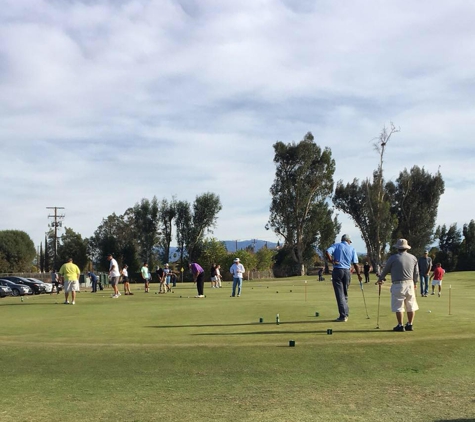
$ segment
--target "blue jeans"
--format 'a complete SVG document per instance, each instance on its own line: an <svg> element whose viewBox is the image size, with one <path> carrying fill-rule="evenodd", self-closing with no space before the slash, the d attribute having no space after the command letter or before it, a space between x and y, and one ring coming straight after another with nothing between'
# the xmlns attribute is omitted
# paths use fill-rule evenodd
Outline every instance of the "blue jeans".
<svg viewBox="0 0 475 422"><path fill-rule="evenodd" d="M334 268L332 272L332 282L333 286L338 307L339 314L339 318L344 318L349 316L348 297L348 288L350 281L351 274L349 269L344 269Z"/></svg>
<svg viewBox="0 0 475 422"><path fill-rule="evenodd" d="M233 277L233 284L232 291L232 295L234 298L236 291L236 286L237 288L237 295L240 296L241 294L242 282L242 278L237 277Z"/></svg>
<svg viewBox="0 0 475 422"><path fill-rule="evenodd" d="M426 295L428 294L429 286L429 275L424 275L420 274L420 283L421 295Z"/></svg>

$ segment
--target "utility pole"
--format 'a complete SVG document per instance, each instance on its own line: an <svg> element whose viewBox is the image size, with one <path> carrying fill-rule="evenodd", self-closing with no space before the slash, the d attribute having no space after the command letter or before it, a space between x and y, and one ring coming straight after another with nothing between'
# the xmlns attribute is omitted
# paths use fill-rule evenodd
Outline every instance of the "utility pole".
<svg viewBox="0 0 475 422"><path fill-rule="evenodd" d="M49 227L54 227L54 249L53 270L57 270L56 264L57 258L57 240L58 236L57 235L58 227L62 227L62 219L66 216L63 214L58 214L58 210L63 209L65 208L63 207L45 207L48 209L54 209L54 215L48 215L48 218L53 218L54 220L53 222L49 224Z"/></svg>

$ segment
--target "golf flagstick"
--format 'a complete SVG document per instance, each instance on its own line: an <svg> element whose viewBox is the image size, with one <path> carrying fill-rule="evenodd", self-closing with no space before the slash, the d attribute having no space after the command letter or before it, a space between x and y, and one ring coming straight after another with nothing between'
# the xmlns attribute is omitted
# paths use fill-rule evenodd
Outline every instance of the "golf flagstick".
<svg viewBox="0 0 475 422"><path fill-rule="evenodd" d="M449 285L449 315L451 315L451 285Z"/></svg>
<svg viewBox="0 0 475 422"><path fill-rule="evenodd" d="M379 284L378 300L377 317L377 324L376 329L377 329L381 328L379 326L380 305L381 291L381 284Z"/></svg>

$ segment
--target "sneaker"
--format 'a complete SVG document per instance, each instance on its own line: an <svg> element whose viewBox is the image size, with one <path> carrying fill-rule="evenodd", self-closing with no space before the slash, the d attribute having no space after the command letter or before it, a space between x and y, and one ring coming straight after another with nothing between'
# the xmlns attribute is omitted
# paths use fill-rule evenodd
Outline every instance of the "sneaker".
<svg viewBox="0 0 475 422"><path fill-rule="evenodd" d="M197 296L200 298L204 298L206 296L202 295Z"/></svg>
<svg viewBox="0 0 475 422"><path fill-rule="evenodd" d="M116 295L112 295L111 298L117 298L120 296Z"/></svg>
<svg viewBox="0 0 475 422"><path fill-rule="evenodd" d="M434 291L433 293L432 291L431 295L435 295Z"/></svg>
<svg viewBox="0 0 475 422"><path fill-rule="evenodd" d="M69 301L66 300L64 303L65 304L69 304Z"/></svg>
<svg viewBox="0 0 475 422"><path fill-rule="evenodd" d="M438 294L438 297L442 296L441 295L440 291Z"/></svg>
<svg viewBox="0 0 475 422"><path fill-rule="evenodd" d="M74 305L75 305L75 301L72 301L71 304Z"/></svg>
<svg viewBox="0 0 475 422"><path fill-rule="evenodd" d="M118 291L117 296L121 296L121 293L119 292Z"/></svg>
<svg viewBox="0 0 475 422"><path fill-rule="evenodd" d="M135 294L131 292L129 293L127 294L129 295L133 295Z"/></svg>
<svg viewBox="0 0 475 422"><path fill-rule="evenodd" d="M406 323L405 328L404 326L405 330L406 331L414 331L413 326L412 324Z"/></svg>
<svg viewBox="0 0 475 422"><path fill-rule="evenodd" d="M348 321L348 317L340 317L336 319L335 318L335 322L346 322Z"/></svg>
<svg viewBox="0 0 475 422"><path fill-rule="evenodd" d="M393 330L393 331L400 332L404 332L405 330L404 326L400 325L398 325L394 327Z"/></svg>

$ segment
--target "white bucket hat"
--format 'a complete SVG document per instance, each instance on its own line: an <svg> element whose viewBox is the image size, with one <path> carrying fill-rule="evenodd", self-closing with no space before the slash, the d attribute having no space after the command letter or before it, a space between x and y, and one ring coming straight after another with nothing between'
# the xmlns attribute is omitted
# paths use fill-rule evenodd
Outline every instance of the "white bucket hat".
<svg viewBox="0 0 475 422"><path fill-rule="evenodd" d="M392 245L396 248L399 249L403 249L407 250L411 249L411 246L409 246L407 240L405 239L398 239L395 245Z"/></svg>

